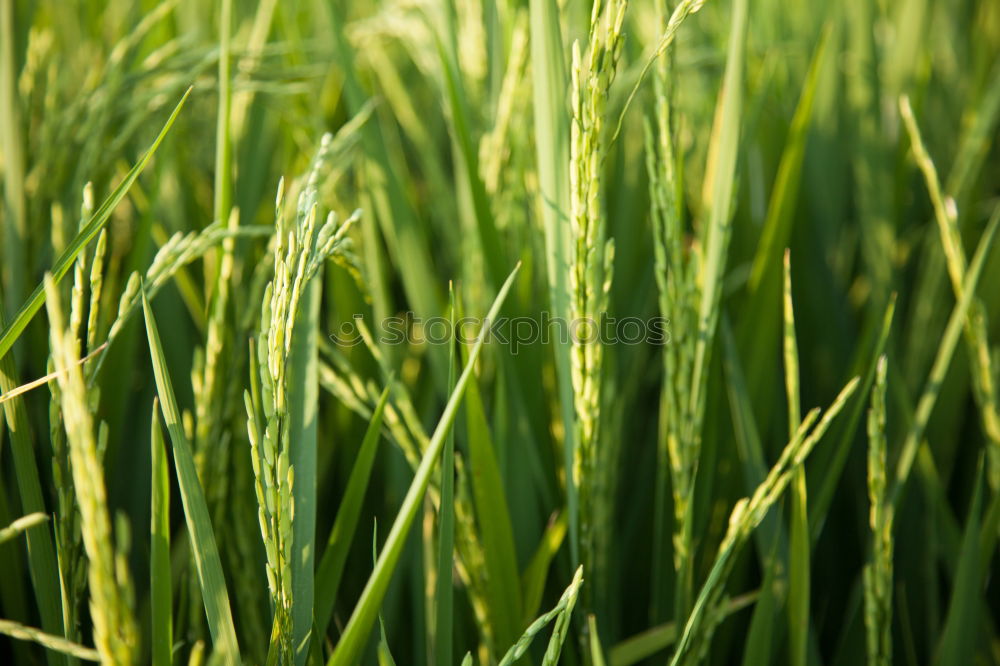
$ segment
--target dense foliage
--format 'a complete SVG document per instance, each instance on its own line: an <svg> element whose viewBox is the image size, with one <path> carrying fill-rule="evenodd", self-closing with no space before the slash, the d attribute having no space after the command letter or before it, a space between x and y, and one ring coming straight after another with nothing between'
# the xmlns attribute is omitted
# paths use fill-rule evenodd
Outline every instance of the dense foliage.
<svg viewBox="0 0 1000 666"><path fill-rule="evenodd" d="M3 663L445 663L690 664L991 664L1000 662L993 564L1000 534L1000 356L997 352L1000 194L1000 4L994 0L594 0L217 0L0 0L0 632Z"/></svg>

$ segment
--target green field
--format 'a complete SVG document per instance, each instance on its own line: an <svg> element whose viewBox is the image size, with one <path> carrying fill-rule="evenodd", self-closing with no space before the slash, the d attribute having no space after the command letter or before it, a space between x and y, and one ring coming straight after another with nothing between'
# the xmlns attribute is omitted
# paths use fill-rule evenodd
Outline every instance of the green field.
<svg viewBox="0 0 1000 666"><path fill-rule="evenodd" d="M0 664L507 664L1000 665L1000 591L993 576L1000 535L1000 249L1000 3L995 0L120 0L0 0Z"/></svg>

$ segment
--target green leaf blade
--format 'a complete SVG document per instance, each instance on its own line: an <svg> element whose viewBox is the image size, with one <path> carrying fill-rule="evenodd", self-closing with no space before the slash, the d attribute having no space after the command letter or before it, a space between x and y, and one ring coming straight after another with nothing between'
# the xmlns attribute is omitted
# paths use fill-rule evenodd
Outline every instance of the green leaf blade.
<svg viewBox="0 0 1000 666"><path fill-rule="evenodd" d="M157 137L143 156L129 171L119 184L70 243L57 260L51 270L54 282L58 283L72 267L79 253L95 238L108 221L112 212L125 196L132 185L154 155L182 109L192 89L188 88L170 115ZM0 358L4 357L45 301L45 285L40 283L28 299L17 312L11 324L5 328L0 336Z"/></svg>
<svg viewBox="0 0 1000 666"><path fill-rule="evenodd" d="M374 569L336 648L327 664L331 666L353 666L357 661L369 636L391 576L399 560L408 531L420 507L430 481L430 476L440 457L447 435L450 431L466 387L472 376L474 368L489 330L483 327L469 356L469 361L459 378L428 445ZM489 322L494 321L519 269L519 263L499 291L485 320Z"/></svg>
<svg viewBox="0 0 1000 666"><path fill-rule="evenodd" d="M324 636L332 616L337 593L350 547L354 536L378 447L384 411L389 398L390 386L386 386L373 412L353 467L325 549L315 576L315 608L318 636Z"/></svg>
<svg viewBox="0 0 1000 666"><path fill-rule="evenodd" d="M154 398L151 422L151 482L150 581L152 647L152 659L154 666L170 666L172 662L173 631L172 626L172 578L170 556L170 495L169 472L159 413L158 400Z"/></svg>
<svg viewBox="0 0 1000 666"><path fill-rule="evenodd" d="M187 526L191 539L192 551L198 575L209 628L217 650L227 659L238 660L239 649L224 575L204 493L197 475L197 471L190 444L185 434L156 324L146 293L143 288L143 308L150 352L162 414L173 446L174 462Z"/></svg>

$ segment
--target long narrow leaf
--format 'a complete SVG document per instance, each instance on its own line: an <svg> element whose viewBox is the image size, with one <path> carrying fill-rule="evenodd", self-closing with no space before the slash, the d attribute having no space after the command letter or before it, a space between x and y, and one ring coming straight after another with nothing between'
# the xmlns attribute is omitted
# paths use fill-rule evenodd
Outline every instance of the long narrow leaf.
<svg viewBox="0 0 1000 666"><path fill-rule="evenodd" d="M183 107L192 89L188 88L167 120L157 137L143 156L129 171L121 182L92 216L66 248L50 270L54 280L57 284L71 268L80 252L93 240L108 221L112 212L121 201L155 153ZM29 298L16 314L11 324L5 328L0 336L0 358L5 356L15 341L44 303L45 299L44 284L39 284Z"/></svg>
<svg viewBox="0 0 1000 666"><path fill-rule="evenodd" d="M321 279L308 280L304 290L291 342L288 373L288 395L290 430L290 464L294 472L295 481L291 489L294 509L292 528L293 555L291 565L292 587L292 627L296 666L304 666L313 625L317 487L318 354L317 344L321 289Z"/></svg>
<svg viewBox="0 0 1000 666"><path fill-rule="evenodd" d="M356 458L337 514L315 577L315 613L318 636L324 636L331 618L344 567L354 535L371 474L379 442L384 411L388 400L392 380L383 391L374 409Z"/></svg>
<svg viewBox="0 0 1000 666"><path fill-rule="evenodd" d="M809 534L807 490L805 468L801 466L795 471L791 487L791 525L789 533L789 589L788 612L790 635L791 663L797 666L806 666L809 629L810 579L810 556L811 546ZM790 254L787 249L784 256L783 302L784 306L784 332L783 339L788 415L789 436L793 437L801 421L799 374L799 364L791 284Z"/></svg>
<svg viewBox="0 0 1000 666"><path fill-rule="evenodd" d="M550 521L535 552L521 576L523 612L521 620L526 622L531 618L535 616L540 606L550 566L553 559L563 543L567 529L567 521L566 512L561 512L558 517Z"/></svg>
<svg viewBox="0 0 1000 666"><path fill-rule="evenodd" d="M978 470L957 572L952 589L949 607L941 639L936 652L934 664L963 664L974 663L974 656L979 636L979 614L983 583L979 555L979 530L983 491L982 475L983 463L981 458Z"/></svg>
<svg viewBox="0 0 1000 666"><path fill-rule="evenodd" d="M51 634L64 634L56 554L51 531L42 525L35 525L26 531L29 572L41 618L42 629ZM6 420L19 497L23 511L27 513L47 513L27 412L23 398L16 397L0 405ZM5 395L16 389L18 381L13 355L0 356L0 389ZM0 297L0 326L4 323L4 305ZM56 663L51 654L49 660L52 664Z"/></svg>
<svg viewBox="0 0 1000 666"><path fill-rule="evenodd" d="M951 314L922 394L916 408L913 421L905 439L896 469L895 478L890 481L889 502L889 513L894 513L900 501L926 427L941 391L942 383L949 367L969 308L975 297L975 291L987 257L992 249L1000 219L1000 215L995 215L981 238L975 254L963 279L961 295Z"/></svg>
<svg viewBox="0 0 1000 666"><path fill-rule="evenodd" d="M170 552L170 495L169 472L159 413L158 399L154 398L151 421L151 480L150 579L152 650L152 659L154 666L170 666L173 640L172 633L172 590Z"/></svg>
<svg viewBox="0 0 1000 666"><path fill-rule="evenodd" d="M539 205L543 219L550 306L555 316L567 321L570 317L569 277L566 270L571 254L570 226L568 220L570 206L569 157L570 126L566 101L569 79L567 74L560 25L559 6L556 0L530 0L530 36L536 157L539 177ZM571 373L570 344L557 338L553 346L557 375L560 413L563 423L563 461L568 510L571 557L574 562L579 562L578 495L573 475L573 462L575 455L575 438L573 396Z"/></svg>
<svg viewBox="0 0 1000 666"><path fill-rule="evenodd" d="M813 115L812 111L818 85L828 49L831 30L826 29L816 48L786 139L759 242L755 253L748 285L749 294L743 312L754 314L746 318L741 340L745 340L747 381L751 391L757 393L767 378L767 371L774 359L771 350L777 350L778 327L780 323L779 302L774 296L780 289L780 260L782 248L786 247L792 234L808 135Z"/></svg>
<svg viewBox="0 0 1000 666"><path fill-rule="evenodd" d="M143 307L150 352L162 414L173 446L174 462L188 531L191 539L192 553L198 575L209 628L216 648L227 660L237 660L239 651L228 593L204 492L199 481L190 443L184 430L156 324L146 293L143 288Z"/></svg>
<svg viewBox="0 0 1000 666"><path fill-rule="evenodd" d="M465 405L468 436L470 474L474 481L471 485L476 511L477 524L482 541L486 569L489 606L488 610L498 644L505 645L514 641L519 633L522 607L516 553L510 515L504 485L477 385L473 381L467 389Z"/></svg>
<svg viewBox="0 0 1000 666"><path fill-rule="evenodd" d="M455 519L454 490L455 465L454 458L454 428L447 435L442 457L440 491L441 495L439 513L439 541L437 565L436 597L435 652L438 664L452 664L453 619L453 585L452 576L454 556ZM454 390L457 368L456 342L454 338L456 311L454 285L450 289L450 312L452 337L449 352L449 390Z"/></svg>
<svg viewBox="0 0 1000 666"><path fill-rule="evenodd" d="M472 376L475 366L489 330L487 326L494 321L519 269L519 263L499 291L469 356L469 361L459 378L420 463L376 565L335 650L328 662L328 666L353 666L358 660L369 635L390 580L399 558L410 527L421 505L430 480L430 476L440 457L447 435L450 431L466 387Z"/></svg>
<svg viewBox="0 0 1000 666"><path fill-rule="evenodd" d="M748 4L747 0L735 0L733 7L730 38L723 83L719 95L709 151L709 163L706 167L704 192L709 218L703 234L704 250L702 272L699 278L701 289L697 318L697 335L694 345L690 387L686 409L688 415L682 435L686 444L692 486L697 476L697 468L701 460L702 425L707 402L708 375L719 315L723 280L725 275L732 230L732 201L735 191L737 153L740 141ZM680 617L689 615L692 603L693 558L689 552L680 562L678 569L678 591L675 597L675 616ZM698 488L687 505L680 530L690 536L699 493Z"/></svg>

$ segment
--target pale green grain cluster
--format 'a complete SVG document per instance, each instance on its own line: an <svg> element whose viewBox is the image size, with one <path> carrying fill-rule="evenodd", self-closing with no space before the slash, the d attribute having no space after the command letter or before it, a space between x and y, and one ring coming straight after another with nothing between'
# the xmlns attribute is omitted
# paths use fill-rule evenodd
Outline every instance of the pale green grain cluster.
<svg viewBox="0 0 1000 666"><path fill-rule="evenodd" d="M561 596L557 605L531 623L518 640L505 654L499 662L500 666L510 666L518 661L527 651L535 637L549 624L555 621L551 637L542 662L543 666L555 666L558 662L574 608L583 582L583 566L578 567L570 584Z"/></svg>
<svg viewBox="0 0 1000 666"><path fill-rule="evenodd" d="M572 75L570 166L570 213L573 251L569 287L571 295L571 319L575 325L571 364L578 448L574 459L573 480L580 492L580 517L582 552L586 563L594 556L593 528L598 492L597 473L603 345L598 338L600 325L607 310L612 275L614 244L607 236L601 188L603 162L606 152L602 134L606 106L611 85L614 80L623 42L622 28L628 0L614 0L608 3L594 2L591 15L589 41L586 54L582 56L579 43L574 43Z"/></svg>
<svg viewBox="0 0 1000 666"><path fill-rule="evenodd" d="M65 426L62 414L63 406L62 393L57 382L51 382L49 386L51 398L49 404L49 419L50 441L53 453L52 470L57 509L54 531L60 590L62 618L67 637L72 638L76 636L78 607L86 587L86 570L80 536L80 516L76 504L69 450L67 446ZM51 374L55 372L54 359L50 356L48 367Z"/></svg>
<svg viewBox="0 0 1000 666"><path fill-rule="evenodd" d="M80 535L80 518L74 485L70 451L67 445L67 434L63 416L63 394L58 382L50 382L49 429L53 455L52 468L57 504L55 528L55 541L61 594L63 623L67 638L78 639L79 604L85 590L87 571ZM103 283L104 261L107 249L107 233L102 230L92 256L87 251L81 252L74 265L70 297L69 337L76 342L76 353L80 355L94 353L99 339L99 316ZM84 188L81 209L81 222L89 220L94 208L93 187L89 182ZM86 407L91 414L96 413L100 400L100 391L96 387L86 392ZM99 426L96 450L99 460L102 461L108 434L104 423ZM86 383L95 375L95 363L85 363L80 371ZM48 365L49 373L55 373L57 366L53 350ZM89 282L86 278L88 259L90 264Z"/></svg>
<svg viewBox="0 0 1000 666"><path fill-rule="evenodd" d="M219 257L215 289L212 295L204 348L196 356L192 379L196 400L195 456L199 466L199 475L203 478L209 476L220 480L208 488L210 506L217 507L223 502L227 494L227 474L229 433L225 430L223 417L227 412L227 399L231 394L225 390L226 384L221 378L228 368L222 357L224 348L231 333L226 333L230 325L228 312L234 267L235 234L238 229L238 212L234 209L228 220L228 235L222 239Z"/></svg>
<svg viewBox="0 0 1000 666"><path fill-rule="evenodd" d="M795 473L799 469L858 387L860 379L855 377L843 389L820 419L820 408L814 408L806 415L767 476L750 497L739 499L729 517L728 527L708 576L700 591L685 625L671 662L672 666L695 664L703 659L711 642L717 620L722 615L716 611L722 599L726 581L734 567L736 556L750 536L792 481Z"/></svg>
<svg viewBox="0 0 1000 666"><path fill-rule="evenodd" d="M653 235L654 272L657 283L659 312L673 330L689 330L695 319L694 303L696 292L692 264L685 256L683 226L677 199L677 185L666 68L658 68L654 79L655 99L655 132L650 122L645 122L646 157ZM682 439L685 420L684 402L691 376L693 353L692 346L681 339L664 346L662 352L664 376L661 391L660 435L658 449L658 472L656 494L657 524L654 551L654 572L660 572L664 545L661 532L666 521L665 506L668 469L674 517L673 556L675 571L683 572L690 557L690 524L688 508L690 502L696 461ZM658 586L654 583L653 616L659 615Z"/></svg>
<svg viewBox="0 0 1000 666"><path fill-rule="evenodd" d="M698 12L707 0L681 0L666 19L665 5L657 5L657 14L663 29L657 42L655 50L646 61L633 86L625 102L614 135L616 139L621 131L624 120L625 114L639 90L646 75L655 64L658 70L657 77L662 81L666 70L662 58L673 43L681 25L690 15Z"/></svg>
<svg viewBox="0 0 1000 666"><path fill-rule="evenodd" d="M666 321L671 331L691 331L697 328L699 254L685 249L686 237L682 206L683 194L675 147L675 130L671 114L674 76L673 58L668 51L684 18L700 9L702 2L681 2L669 15L662 9L658 15L663 29L655 54L646 64L656 63L653 79L653 122L645 120L645 149L653 239L653 255L659 313ZM690 436L695 427L687 405L692 385L696 337L672 334L669 343L662 347L663 371L660 411L657 482L655 490L655 513L652 615L656 619L662 612L660 597L663 554L666 542L662 532L666 523L667 475L672 495L673 521L672 547L674 566L679 582L675 596L675 610L679 617L687 612L691 583L691 563L693 556L693 492L699 456L698 442Z"/></svg>
<svg viewBox="0 0 1000 666"><path fill-rule="evenodd" d="M61 637L45 633L35 628L8 620L0 620L0 633L19 640L30 641L55 651L71 657L94 662L102 661L102 656L97 650L89 648Z"/></svg>
<svg viewBox="0 0 1000 666"><path fill-rule="evenodd" d="M268 583L275 606L275 630L283 659L292 659L292 596L291 563L293 554L292 531L295 509L293 499L294 469L291 465L290 407L288 403L287 372L301 297L306 286L330 257L350 249L346 232L358 216L358 211L341 225L332 211L324 223L317 228L319 175L332 141L332 135L324 135L317 157L299 198L294 222L289 221L284 212L285 193L283 180L279 185L275 209L274 277L264 291L256 353L259 370L261 415L257 409L249 393L245 393L252 461L259 511L258 518L267 556L266 569Z"/></svg>
<svg viewBox="0 0 1000 666"><path fill-rule="evenodd" d="M987 318L983 302L974 296L965 318L963 330L972 369L971 374L974 396L979 407L983 430L989 441L987 449L988 472L987 476L991 489L1000 493L1000 415L998 411L995 370L988 339ZM948 275L956 301L962 299L963 281L968 264L958 223L959 212L953 197L943 192L935 166L924 144L908 97L904 95L899 100L900 113L909 136L913 156L925 180L932 204L942 250L944 254Z"/></svg>
<svg viewBox="0 0 1000 666"><path fill-rule="evenodd" d="M0 528L0 545L14 538L32 527L45 523L49 518L46 514L37 512L16 519L6 527Z"/></svg>
<svg viewBox="0 0 1000 666"><path fill-rule="evenodd" d="M871 530L871 558L864 570L864 611L868 660L869 666L889 666L892 662L892 637L891 633L892 617L893 561L893 513L887 510L887 443L885 431L886 417L886 382L887 366L886 357L882 356L878 362L876 380L872 393L867 425L868 435L868 489L870 502L869 523Z"/></svg>
<svg viewBox="0 0 1000 666"><path fill-rule="evenodd" d="M272 230L268 227L244 227L237 229L228 229L218 222L214 222L200 231L176 232L160 247L143 277L139 272L131 272L120 297L117 313L110 325L106 338L108 344L94 360L93 378L100 371L112 344L119 336L130 319L141 308L142 300L139 286L144 285L150 299L188 264L198 259L227 239L268 235Z"/></svg>
<svg viewBox="0 0 1000 666"><path fill-rule="evenodd" d="M79 365L79 338L72 329L66 329L60 304L61 300L53 281L47 278L46 287L53 361L61 394L62 418L67 435L69 459L78 510L83 544L88 560L88 575L90 594L90 614L94 629L94 642L104 664L132 664L138 660L138 633L131 605L131 586L122 532L118 534L118 548L114 544L98 443L100 438L95 433L90 395L85 388L84 374Z"/></svg>

